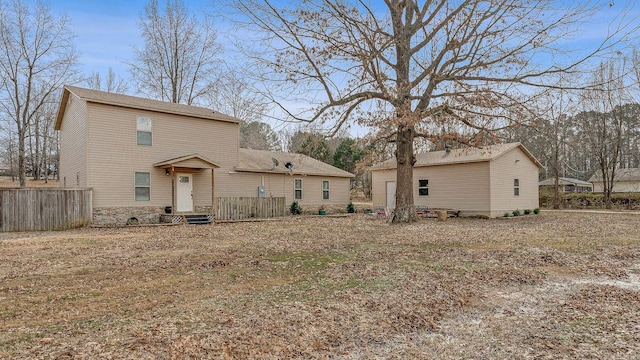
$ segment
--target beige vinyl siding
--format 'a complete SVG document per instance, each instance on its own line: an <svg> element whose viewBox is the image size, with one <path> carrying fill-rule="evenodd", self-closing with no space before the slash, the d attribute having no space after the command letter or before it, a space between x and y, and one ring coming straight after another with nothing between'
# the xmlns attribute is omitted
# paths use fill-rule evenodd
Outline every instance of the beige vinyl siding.
<svg viewBox="0 0 640 360"><path fill-rule="evenodd" d="M414 204L434 208L448 208L460 210L462 216L481 215L496 217L502 216L505 211L532 209L538 207L538 167L520 148L517 147L492 160L442 165L424 166L414 168L413 185ZM396 181L396 169L374 170L372 174L372 199L374 207L386 207L386 183L390 181ZM429 180L429 196L420 196L418 184L421 179ZM520 196L514 196L514 179L519 179Z"/></svg>
<svg viewBox="0 0 640 360"><path fill-rule="evenodd" d="M386 183L390 181L397 181L396 169L390 169L392 170L386 169L388 170L380 170L372 171L372 202L374 207L386 207Z"/></svg>
<svg viewBox="0 0 640 360"><path fill-rule="evenodd" d="M156 206L166 206L171 204L171 177L165 175L165 170L153 167L154 163L196 153L219 164L221 168L215 170L215 192L231 188L234 183L229 172L237 163L238 133L238 124L168 114L93 103L88 103L88 117L91 122L88 130L89 146L88 154L89 172L89 186L94 188L94 207ZM194 172L194 206L211 206L211 169L204 169ZM147 202L136 202L134 198L134 172L149 172L151 176L151 200ZM152 119L153 137L153 146L137 146L136 133L136 116L145 116Z"/></svg>
<svg viewBox="0 0 640 360"><path fill-rule="evenodd" d="M414 168L413 187L414 203L417 205L428 206L432 208L444 208L475 212L488 209L490 195L487 190L489 186L489 162L477 162L475 163L443 165ZM419 196L418 185L420 179L427 179L429 183L429 196Z"/></svg>
<svg viewBox="0 0 640 360"><path fill-rule="evenodd" d="M88 174L86 149L87 147L87 127L84 119L87 109L87 104L82 100L73 95L69 95L67 109L64 116L60 131L60 159L59 170L60 186L64 187L66 181L66 187L77 187L76 179L79 174L79 187L87 187L87 172Z"/></svg>
<svg viewBox="0 0 640 360"><path fill-rule="evenodd" d="M326 177L307 175L309 176L264 173L265 196L269 196L280 197L285 196L287 204L291 204L294 200L294 179L302 179L303 185L303 200L297 200L300 205L320 206L321 204L330 205L345 205L349 203L350 199L350 179L338 177ZM241 172L231 174L233 180L234 188L227 191L218 190L216 185L216 196L257 196L257 190L260 185L262 180L259 173ZM322 180L329 180L330 184L330 200L322 200Z"/></svg>
<svg viewBox="0 0 640 360"><path fill-rule="evenodd" d="M539 203L538 182L538 168L526 155L520 148L516 148L491 161L491 208L492 216L502 216L504 212L516 210L533 209L537 208ZM514 179L519 179L519 196L514 196Z"/></svg>
<svg viewBox="0 0 640 360"><path fill-rule="evenodd" d="M487 190L489 181L489 167L488 162L476 162L478 163L455 164L420 167L414 168L413 187L414 204L418 206L427 206L433 208L447 208L474 212L486 210L489 205L489 194ZM396 169L391 170L380 170L372 172L372 199L374 207L386 207L386 183L390 181L396 181ZM429 196L419 196L418 184L421 179L429 180Z"/></svg>

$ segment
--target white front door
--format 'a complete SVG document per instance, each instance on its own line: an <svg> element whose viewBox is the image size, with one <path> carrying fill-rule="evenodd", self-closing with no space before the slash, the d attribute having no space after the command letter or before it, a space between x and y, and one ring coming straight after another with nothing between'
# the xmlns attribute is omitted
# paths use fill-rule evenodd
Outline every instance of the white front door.
<svg viewBox="0 0 640 360"><path fill-rule="evenodd" d="M390 182L386 182L386 207L390 209L394 209L396 204L396 182L394 181L388 181Z"/></svg>
<svg viewBox="0 0 640 360"><path fill-rule="evenodd" d="M177 204L177 212L193 212L193 179L192 174L180 173L176 173L177 179L177 192L176 190L177 198L176 200Z"/></svg>

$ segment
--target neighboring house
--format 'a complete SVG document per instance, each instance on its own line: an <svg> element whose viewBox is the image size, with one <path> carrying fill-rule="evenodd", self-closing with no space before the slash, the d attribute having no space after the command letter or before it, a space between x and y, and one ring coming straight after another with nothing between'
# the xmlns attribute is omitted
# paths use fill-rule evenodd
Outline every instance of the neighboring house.
<svg viewBox="0 0 640 360"><path fill-rule="evenodd" d="M4 163L1 163L0 161L0 176L10 176L11 174L11 169L9 165Z"/></svg>
<svg viewBox="0 0 640 360"><path fill-rule="evenodd" d="M301 205L319 206L323 204L335 204L346 205L349 201L349 179L353 175L306 156L239 149L239 130L240 120L208 109L86 89L65 85L54 128L60 132L60 183L62 187L92 188L93 192L94 223L123 223L132 216L143 222L157 222L160 214L168 210L176 214L201 213L210 214L217 197L253 197L264 196L285 197L288 204L297 199ZM287 161L294 165L285 169Z"/></svg>
<svg viewBox="0 0 640 360"><path fill-rule="evenodd" d="M572 193L593 192L593 185L589 182L576 179L563 177L558 177L558 185L560 192L565 193ZM547 188L553 190L555 183L555 178L549 178L538 183L540 188Z"/></svg>
<svg viewBox="0 0 640 360"><path fill-rule="evenodd" d="M535 209L539 206L538 189L538 172L542 165L521 143L509 143L476 148L469 148L417 154L413 172L413 192L415 205L433 208L460 210L460 216L481 216L496 217L515 210ZM372 198L374 207L395 208L396 172L396 159L391 159L372 167Z"/></svg>
<svg viewBox="0 0 640 360"><path fill-rule="evenodd" d="M611 192L640 192L640 168L623 168L621 169L616 169L614 179L614 184ZM603 192L604 184L603 186L602 176L600 171L596 171L593 176L589 180L589 182L593 183L593 192Z"/></svg>

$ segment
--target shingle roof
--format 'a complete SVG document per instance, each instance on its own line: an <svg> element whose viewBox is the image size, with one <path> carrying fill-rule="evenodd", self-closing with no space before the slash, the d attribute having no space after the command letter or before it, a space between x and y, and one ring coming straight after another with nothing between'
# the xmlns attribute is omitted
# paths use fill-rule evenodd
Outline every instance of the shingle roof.
<svg viewBox="0 0 640 360"><path fill-rule="evenodd" d="M118 94L95 90L87 89L69 85L65 85L56 120L55 128L59 130L66 106L69 93L72 93L85 101L89 102L154 111L200 118L229 122L239 123L243 121L207 108L167 102L126 95Z"/></svg>
<svg viewBox="0 0 640 360"><path fill-rule="evenodd" d="M354 175L348 172L302 154L298 154L239 148L238 165L234 170L239 171L269 173L291 173L295 175L312 175L338 177L354 177ZM288 162L294 164L291 171L284 166Z"/></svg>
<svg viewBox="0 0 640 360"><path fill-rule="evenodd" d="M558 180L558 184L561 185L572 185L588 186L592 186L591 182L584 181L577 179L563 177L559 177ZM555 178L552 177L539 182L539 185L544 186L551 186L555 185Z"/></svg>
<svg viewBox="0 0 640 360"><path fill-rule="evenodd" d="M614 181L640 181L640 168L625 168L621 169L617 169L615 173ZM588 180L591 182L602 182L602 176L600 171L598 171Z"/></svg>
<svg viewBox="0 0 640 360"><path fill-rule="evenodd" d="M448 151L439 151L416 154L416 162L414 167L420 167L463 163L491 161L514 149L519 148L539 167L543 166L520 142L514 143L498 144L477 148L469 148L455 149ZM371 169L376 170L395 169L397 166L396 158L393 158L374 165Z"/></svg>

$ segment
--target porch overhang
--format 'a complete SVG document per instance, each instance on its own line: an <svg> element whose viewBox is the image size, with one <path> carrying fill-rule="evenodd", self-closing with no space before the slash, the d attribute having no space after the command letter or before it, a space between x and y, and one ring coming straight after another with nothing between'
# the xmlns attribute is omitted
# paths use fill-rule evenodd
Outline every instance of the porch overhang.
<svg viewBox="0 0 640 360"><path fill-rule="evenodd" d="M192 154L184 156L166 160L153 164L154 168L155 167L166 169L176 168L193 169L212 169L219 168L220 165L198 154Z"/></svg>
<svg viewBox="0 0 640 360"><path fill-rule="evenodd" d="M222 167L217 163L213 162L205 157L198 154L192 154L162 161L154 164L153 166L161 169L165 169L167 175L171 175L171 188L172 194L171 215L176 213L177 194L176 187L176 173L196 173L202 170L211 170L211 205L212 213L215 206L215 169ZM193 197L193 189L191 195Z"/></svg>

